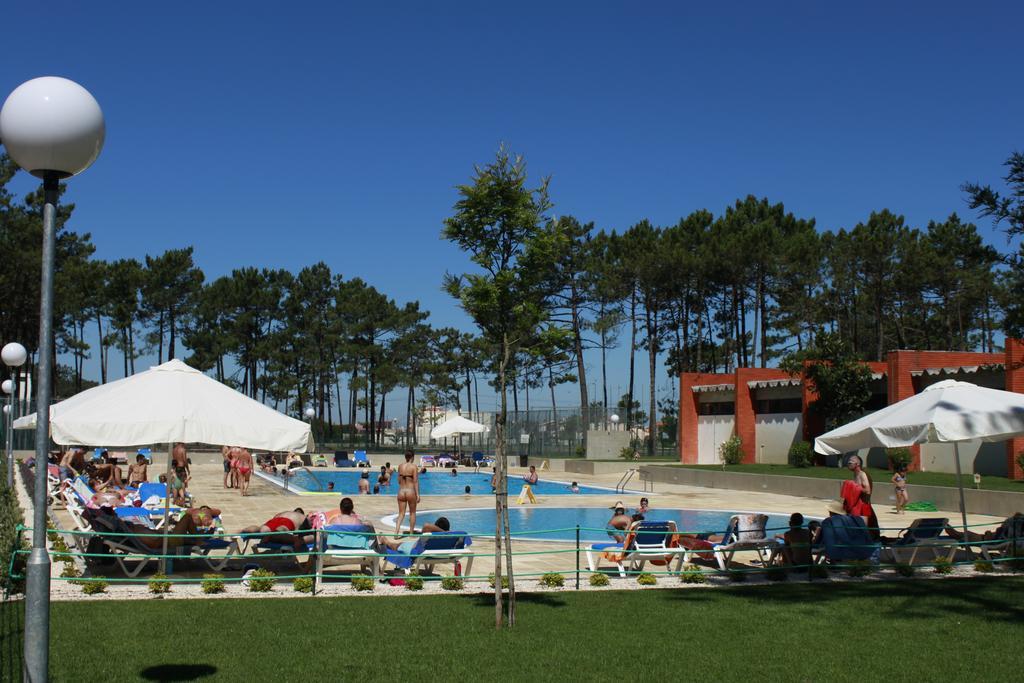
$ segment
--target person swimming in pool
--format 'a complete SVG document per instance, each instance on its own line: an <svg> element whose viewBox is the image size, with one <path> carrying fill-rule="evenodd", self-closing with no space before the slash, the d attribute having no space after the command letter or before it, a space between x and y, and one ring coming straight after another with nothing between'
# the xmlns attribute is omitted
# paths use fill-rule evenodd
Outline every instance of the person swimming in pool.
<svg viewBox="0 0 1024 683"><path fill-rule="evenodd" d="M359 494L366 495L370 494L370 489L369 472L365 471L361 473L360 478L358 482L358 488Z"/></svg>
<svg viewBox="0 0 1024 683"><path fill-rule="evenodd" d="M413 450L405 450L405 462L400 464L397 469L399 487L397 497L399 513L396 519L396 534L400 532L407 508L409 512L409 528L411 533L415 526L416 510L417 505L420 501L419 482L419 472L413 462L415 456Z"/></svg>

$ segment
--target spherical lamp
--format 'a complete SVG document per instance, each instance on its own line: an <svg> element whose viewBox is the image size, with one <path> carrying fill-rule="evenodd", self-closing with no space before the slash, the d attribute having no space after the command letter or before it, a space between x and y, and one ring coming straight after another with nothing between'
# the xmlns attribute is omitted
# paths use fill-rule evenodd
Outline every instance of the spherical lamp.
<svg viewBox="0 0 1024 683"><path fill-rule="evenodd" d="M27 352L24 346L16 342L12 342L5 345L0 352L0 357L5 365L9 367L20 367L27 361Z"/></svg>
<svg viewBox="0 0 1024 683"><path fill-rule="evenodd" d="M10 395L13 391L13 381L9 379L4 381L0 384L0 388L4 394Z"/></svg>
<svg viewBox="0 0 1024 683"><path fill-rule="evenodd" d="M618 414L613 413L609 418L611 422L617 424L620 420L620 418Z"/></svg>
<svg viewBox="0 0 1024 683"><path fill-rule="evenodd" d="M315 410L311 407L306 409L304 414L307 418L312 420L315 416Z"/></svg>
<svg viewBox="0 0 1024 683"><path fill-rule="evenodd" d="M104 117L98 103L85 88L68 79L49 76L30 80L22 84L9 95L0 112L0 138L9 155L22 168L41 179L49 175L64 178L81 173L96 160L103 146L105 135Z"/></svg>

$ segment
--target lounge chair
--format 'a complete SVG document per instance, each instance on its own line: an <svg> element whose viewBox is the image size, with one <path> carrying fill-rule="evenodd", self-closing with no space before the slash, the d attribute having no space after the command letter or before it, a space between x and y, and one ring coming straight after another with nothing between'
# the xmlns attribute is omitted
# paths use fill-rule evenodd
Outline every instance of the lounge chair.
<svg viewBox="0 0 1024 683"><path fill-rule="evenodd" d="M588 565L591 572L599 572L600 557L606 557L615 564L621 577L625 577L628 572L641 572L647 561L663 561L669 566L673 558L679 558L677 569L682 566L682 557L689 553L688 549L679 545L673 545L676 528L674 522L652 521L639 521L628 531L624 543L605 543L593 544L586 550Z"/></svg>
<svg viewBox="0 0 1024 683"><path fill-rule="evenodd" d="M350 467L354 464L348 458L348 451L335 451L333 456L334 466L337 467Z"/></svg>
<svg viewBox="0 0 1024 683"><path fill-rule="evenodd" d="M446 453L442 453L437 457L436 462L437 466L442 467L450 467L455 466L459 463L447 452Z"/></svg>
<svg viewBox="0 0 1024 683"><path fill-rule="evenodd" d="M328 467L328 462L326 456L323 454L316 454L314 457L314 461L313 463L315 467Z"/></svg>
<svg viewBox="0 0 1024 683"><path fill-rule="evenodd" d="M317 574L322 573L323 567L356 564L365 573L375 576L380 573L380 555L377 548L375 535L370 527L363 525L329 525L324 527L320 535L321 541Z"/></svg>
<svg viewBox="0 0 1024 683"><path fill-rule="evenodd" d="M471 574L474 555L467 549L473 541L465 531L450 531L423 534L409 552L405 553L385 547L383 561L391 564L407 573L415 571L419 574L432 573L436 565L443 564L455 565L465 560L465 565L461 573L466 576Z"/></svg>
<svg viewBox="0 0 1024 683"><path fill-rule="evenodd" d="M495 462L493 458L486 456L481 452L478 451L473 453L471 457L472 463L474 467L478 468L482 466L493 466Z"/></svg>
<svg viewBox="0 0 1024 683"><path fill-rule="evenodd" d="M957 542L949 537L939 538L942 532L948 524L948 518L921 518L913 521L907 528L900 532L898 539L883 550L884 559L893 563L910 565L930 563L940 559L952 560L957 548ZM918 563L918 555L929 555Z"/></svg>
<svg viewBox="0 0 1024 683"><path fill-rule="evenodd" d="M881 545L871 535L863 518L856 515L832 515L821 522L821 537L823 549L817 560L818 563L840 564L844 562L870 560L876 557Z"/></svg>
<svg viewBox="0 0 1024 683"><path fill-rule="evenodd" d="M370 459L369 460L365 450L358 450L354 452L354 461L357 467L371 467Z"/></svg>
<svg viewBox="0 0 1024 683"><path fill-rule="evenodd" d="M996 533L997 538L989 541L969 542L964 545L969 546L977 545L983 558L988 561L1007 559L1011 557L1024 557L1024 514L1017 513L1011 517L1007 518L999 527ZM995 552L997 557L992 557Z"/></svg>
<svg viewBox="0 0 1024 683"><path fill-rule="evenodd" d="M721 570L728 570L736 553L744 551L752 551L757 553L762 565L767 565L773 551L779 543L766 535L766 527L769 516L762 514L743 514L734 516L729 522L734 531L712 547L716 559Z"/></svg>
<svg viewBox="0 0 1024 683"><path fill-rule="evenodd" d="M420 465L423 467L434 467L437 463L435 457L431 455L423 455L420 459Z"/></svg>

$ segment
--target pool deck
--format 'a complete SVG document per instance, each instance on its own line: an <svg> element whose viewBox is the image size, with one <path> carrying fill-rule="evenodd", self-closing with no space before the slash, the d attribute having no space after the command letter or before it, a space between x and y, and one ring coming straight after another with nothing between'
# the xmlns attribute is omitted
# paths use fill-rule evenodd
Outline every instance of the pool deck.
<svg viewBox="0 0 1024 683"><path fill-rule="evenodd" d="M636 507L642 494L649 498L651 508L674 508L757 511L787 515L796 511L812 517L827 516L827 501L768 493L738 491L659 483L654 492L644 493L539 496L537 506L552 507L608 507L620 499L630 508ZM191 491L197 503L220 508L225 530L230 533L265 521L281 511L301 507L307 512L336 508L344 494L330 493L296 495L253 475L249 496L243 497L235 490L222 487L223 472L220 463L198 462L192 468ZM875 508L881 526L895 528L885 534L892 535L918 517L948 516L953 524L959 523L959 512L950 511L894 514L888 486L880 486ZM514 559L517 574L532 575L553 571L568 574L576 569L575 552L561 554L527 554ZM492 496L423 496L419 509L417 523L433 521L431 510L490 507L493 503ZM380 520L398 512L393 492L389 495L354 495L356 512L373 522L379 532L392 533ZM493 538L479 538L472 547L475 552L473 576L483 579L493 571ZM562 481L570 477L581 484L614 488L622 472L590 475L540 472L541 477ZM514 551L527 553L575 548L568 543L514 542ZM510 468L510 503L515 507L519 489L517 480L526 470L522 468ZM968 523L997 525L1003 519L982 515L968 515ZM59 509L54 512L64 529L73 528L70 517ZM150 470L151 474L163 470L159 457ZM581 553L581 569L586 569L586 557ZM241 563L232 563L231 568L241 571ZM450 573L450 566L441 569L441 573ZM115 568L109 575L118 576ZM739 561L748 559L738 554ZM379 460L371 455L371 463Z"/></svg>

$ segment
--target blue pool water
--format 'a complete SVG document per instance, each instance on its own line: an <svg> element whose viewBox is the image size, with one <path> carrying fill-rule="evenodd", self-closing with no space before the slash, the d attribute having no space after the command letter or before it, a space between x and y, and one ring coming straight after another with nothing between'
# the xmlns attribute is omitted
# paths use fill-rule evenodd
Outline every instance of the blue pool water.
<svg viewBox="0 0 1024 683"><path fill-rule="evenodd" d="M465 495L465 487L470 485L471 495L492 495L490 484L491 473L460 472L454 478L447 469L419 474L420 496L441 495ZM296 472L289 482L289 488L314 492L327 491L329 482L334 482L334 492L345 494L358 494L358 481L363 470L324 471L303 469ZM567 483L541 480L532 488L536 496L571 495ZM509 476L509 495L518 496L522 486L521 477ZM580 486L580 494L585 495L615 493L609 489ZM382 494L397 495L397 475L393 475L390 485L381 491ZM379 470L369 469L371 491L379 475Z"/></svg>
<svg viewBox="0 0 1024 683"><path fill-rule="evenodd" d="M577 524L581 527L580 539L589 543L610 541L609 535L603 530L612 513L606 508L573 508L509 507L509 519L512 532L519 538L535 540L575 541ZM650 510L646 519L654 521L675 521L677 529L684 533L707 533L720 534L725 530L731 517L739 512L725 511L676 509L655 509ZM445 516L450 520L453 530L466 531L474 536L493 536L495 531L495 513L493 508L431 510L421 509L417 514L417 524ZM788 515L769 514L768 535L782 534L788 527ZM394 524L393 517L383 520L385 527Z"/></svg>

